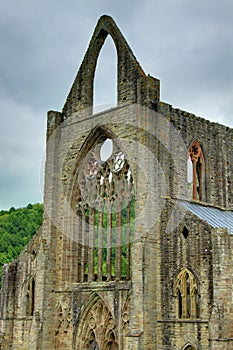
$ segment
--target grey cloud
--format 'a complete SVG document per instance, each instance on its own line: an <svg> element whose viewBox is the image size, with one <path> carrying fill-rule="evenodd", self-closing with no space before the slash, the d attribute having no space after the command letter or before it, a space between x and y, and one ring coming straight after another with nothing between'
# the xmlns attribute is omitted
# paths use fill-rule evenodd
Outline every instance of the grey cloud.
<svg viewBox="0 0 233 350"><path fill-rule="evenodd" d="M10 0L1 4L0 21L0 85L1 135L0 139L1 149L1 189L2 207L10 205L16 206L17 200L22 197L21 203L30 201L34 192L36 202L41 200L37 181L40 171L40 162L44 147L44 142L46 111L52 109L61 110L84 55L98 18L103 14L112 15L145 71L161 80L161 99L175 106L219 122L232 126L233 58L233 28L232 24L233 2L228 0L217 1L169 0L118 1L106 0L99 2L88 0L84 2L72 0L68 2L55 0L35 2L28 0ZM108 103L115 98L115 90L110 87L116 85L115 76L112 68L116 61L114 49L108 42L100 59L100 65L96 74L96 94L98 103ZM12 198L12 204L7 203L7 198ZM18 186L14 185L18 177Z"/></svg>

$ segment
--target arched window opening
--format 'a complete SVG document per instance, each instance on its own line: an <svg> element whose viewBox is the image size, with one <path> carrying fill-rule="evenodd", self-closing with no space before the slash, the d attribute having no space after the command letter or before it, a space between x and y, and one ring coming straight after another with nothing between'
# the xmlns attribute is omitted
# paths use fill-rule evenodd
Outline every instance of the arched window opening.
<svg viewBox="0 0 233 350"><path fill-rule="evenodd" d="M78 282L93 281L130 280L131 243L134 227L135 208L134 199L134 186L132 174L129 164L124 153L115 141L103 136L99 141L88 153L79 168L77 186L78 190L75 200L75 204L80 225L80 237L78 238L80 250L78 257Z"/></svg>
<svg viewBox="0 0 233 350"><path fill-rule="evenodd" d="M177 316L179 319L188 318L186 319L193 318L197 318L197 286L194 275L189 270L185 269L185 270L181 271L176 280L175 285L175 293L177 301Z"/></svg>
<svg viewBox="0 0 233 350"><path fill-rule="evenodd" d="M26 296L26 316L33 316L34 312L35 300L35 282L34 278L31 278L28 283L27 287Z"/></svg>
<svg viewBox="0 0 233 350"><path fill-rule="evenodd" d="M183 349L186 350L196 350L195 347L192 346L192 345L188 345Z"/></svg>
<svg viewBox="0 0 233 350"><path fill-rule="evenodd" d="M117 340L118 338L117 326L116 325L115 320L109 308L102 298L97 295L92 295L88 301L86 301L86 306L84 305L82 309L77 327L78 327L75 333L75 349L100 350L108 350L106 349L118 350Z"/></svg>
<svg viewBox="0 0 233 350"><path fill-rule="evenodd" d="M189 232L187 228L186 227L185 225L182 231L183 236L186 240L188 238Z"/></svg>
<svg viewBox="0 0 233 350"><path fill-rule="evenodd" d="M203 153L200 145L196 140L191 146L189 150L188 157L188 190L189 192L191 188L191 195L194 200L200 200L200 201L205 199L205 165ZM192 182L189 181L192 180ZM191 168L192 170L189 169Z"/></svg>
<svg viewBox="0 0 233 350"><path fill-rule="evenodd" d="M94 82L94 98L93 113L97 113L102 111L116 106L117 104L117 54L115 46L113 41L110 35L108 35L103 46L98 59L95 73Z"/></svg>

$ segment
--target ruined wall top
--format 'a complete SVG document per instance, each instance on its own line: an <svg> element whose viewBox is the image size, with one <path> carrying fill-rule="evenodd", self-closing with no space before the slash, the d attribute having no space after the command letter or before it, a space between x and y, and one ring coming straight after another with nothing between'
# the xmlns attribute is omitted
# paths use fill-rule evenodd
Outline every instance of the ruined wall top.
<svg viewBox="0 0 233 350"><path fill-rule="evenodd" d="M118 80L117 84L118 98L118 106L123 104L140 102L140 82L144 81L144 83L148 85L148 81L153 84L159 86L159 84L157 80L151 77L147 77L139 64L121 32L111 17L103 15L99 20L95 29L88 48L67 99L63 109L63 113L66 118L73 114L85 109L92 113L93 99L93 86L96 67L98 58L102 47L108 35L112 36L117 52L117 60Z"/></svg>

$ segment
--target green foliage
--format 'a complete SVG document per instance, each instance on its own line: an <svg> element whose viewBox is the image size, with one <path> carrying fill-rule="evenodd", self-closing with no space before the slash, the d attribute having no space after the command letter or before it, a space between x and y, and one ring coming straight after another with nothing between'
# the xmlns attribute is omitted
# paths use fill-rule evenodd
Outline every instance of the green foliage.
<svg viewBox="0 0 233 350"><path fill-rule="evenodd" d="M2 266L5 264L10 262L14 259L16 259L22 250L28 243L41 225L42 224L43 210L43 204L28 204L27 207L16 209L13 207L8 211L4 210L0 211L0 286L1 288ZM122 213L122 274L126 275L126 241L128 227L127 218L127 208L123 206ZM103 275L106 275L107 271L106 265L107 255L108 216L107 210L103 212L102 232L103 238L102 263ZM112 207L112 214L112 275L115 275L116 242L117 226L117 219L116 208ZM132 238L135 213L135 204L134 199L131 201L130 212L130 226L131 236ZM99 212L95 211L95 222L96 246L98 246L99 220ZM95 248L94 253L94 257L95 261L94 268L95 273L97 273L98 265L98 248ZM89 215L89 210L85 214L88 221ZM88 272L88 264L87 262L85 274Z"/></svg>
<svg viewBox="0 0 233 350"><path fill-rule="evenodd" d="M0 211L0 285L1 287L2 266L7 263L18 257L20 253L40 227L42 223L43 211L43 204L28 204L27 208L22 208L16 209L13 207L8 211L4 210Z"/></svg>
<svg viewBox="0 0 233 350"><path fill-rule="evenodd" d="M96 209L95 214L95 246L98 247L99 241L99 229L103 230L102 231L102 272L105 277L107 273L107 246L108 236L109 220L111 220L111 259L112 265L111 270L112 276L115 276L116 270L116 254L117 234L119 234L117 223L117 207L113 204L111 208L111 214L110 219L107 207L104 208L101 221L102 223L102 227L99 227L99 217L101 214ZM122 240L122 257L122 276L127 276L127 244L130 243L133 237L134 230L135 208L135 202L134 198L132 198L129 209L126 202L121 209L121 226L120 228ZM97 274L98 272L98 248L94 248L94 273ZM86 275L88 272L88 262L86 262L85 271ZM86 219L88 223L89 217L89 211L86 211ZM129 219L130 225L128 222ZM130 235L128 238L128 234Z"/></svg>

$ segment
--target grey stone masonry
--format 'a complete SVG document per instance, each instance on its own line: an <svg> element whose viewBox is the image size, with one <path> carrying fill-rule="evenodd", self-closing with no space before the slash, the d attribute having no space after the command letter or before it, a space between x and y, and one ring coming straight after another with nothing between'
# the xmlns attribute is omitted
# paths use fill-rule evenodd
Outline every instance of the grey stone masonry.
<svg viewBox="0 0 233 350"><path fill-rule="evenodd" d="M44 217L41 229L24 250L16 261L4 266L0 303L0 350L39 350L92 349L109 350L233 350L233 311L232 294L233 258L233 237L229 223L224 222L225 212L231 223L233 215L233 134L232 129L193 115L160 101L160 80L145 74L113 19L104 15L99 19L83 61L61 112L48 111L44 198ZM117 50L118 74L118 107L93 114L93 87L98 57L108 34L112 37ZM107 160L103 155L107 144L109 149ZM215 220L210 219L217 212ZM209 215L206 220L203 213Z"/></svg>

